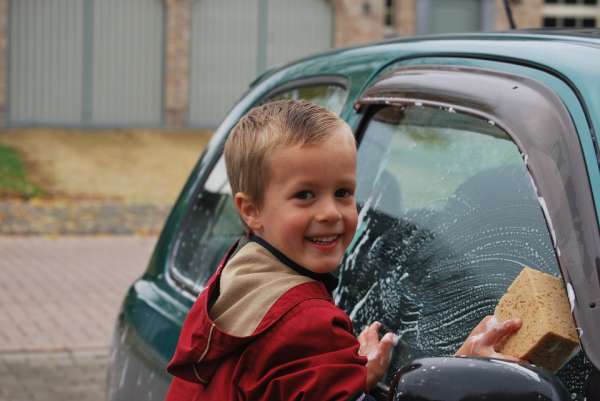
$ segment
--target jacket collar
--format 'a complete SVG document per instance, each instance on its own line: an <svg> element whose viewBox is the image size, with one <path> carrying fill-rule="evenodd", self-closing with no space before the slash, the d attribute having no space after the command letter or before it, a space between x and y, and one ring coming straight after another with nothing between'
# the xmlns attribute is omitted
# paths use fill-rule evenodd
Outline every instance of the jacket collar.
<svg viewBox="0 0 600 401"><path fill-rule="evenodd" d="M336 277L328 273L316 273L305 268L292 260L265 240L253 233L248 234L248 240L257 243L266 249L276 258L282 263L289 267L298 273L320 282L324 284L327 289L330 293L337 287L338 281Z"/></svg>

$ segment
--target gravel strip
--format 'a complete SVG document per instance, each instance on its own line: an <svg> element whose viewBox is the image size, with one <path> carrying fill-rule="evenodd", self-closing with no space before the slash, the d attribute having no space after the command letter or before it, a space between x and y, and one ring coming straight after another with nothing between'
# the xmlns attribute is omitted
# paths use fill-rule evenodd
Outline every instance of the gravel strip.
<svg viewBox="0 0 600 401"><path fill-rule="evenodd" d="M0 235L158 235L171 208L171 205L127 204L111 201L96 201L92 200L72 201L0 201Z"/></svg>

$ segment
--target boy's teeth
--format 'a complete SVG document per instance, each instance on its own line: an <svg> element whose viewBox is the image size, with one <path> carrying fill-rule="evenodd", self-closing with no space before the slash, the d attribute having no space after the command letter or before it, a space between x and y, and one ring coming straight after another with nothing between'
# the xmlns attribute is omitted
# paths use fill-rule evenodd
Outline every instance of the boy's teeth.
<svg viewBox="0 0 600 401"><path fill-rule="evenodd" d="M322 237L311 237L310 240L314 242L330 242L335 240L339 236L335 235L334 236Z"/></svg>

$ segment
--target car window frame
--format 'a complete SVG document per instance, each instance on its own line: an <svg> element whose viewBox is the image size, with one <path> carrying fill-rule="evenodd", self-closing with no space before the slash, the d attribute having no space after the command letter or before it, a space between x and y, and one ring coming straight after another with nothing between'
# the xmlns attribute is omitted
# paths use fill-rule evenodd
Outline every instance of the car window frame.
<svg viewBox="0 0 600 401"><path fill-rule="evenodd" d="M387 72L373 82L353 105L357 113L362 114L356 132L356 139L359 146L373 115L383 107L424 105L454 110L485 119L505 131L519 149L544 213L563 279L566 285L576 324L583 332L594 333L600 331L600 280L596 280L600 266L600 237L595 207L580 140L568 110L553 90L536 80L515 74L474 67L431 65L418 65L398 68ZM600 364L600 340L583 335L579 339L590 361L598 368ZM549 118L537 119L538 129L534 131L529 125L531 114L542 113ZM562 158L552 152L552 146L556 146L568 155ZM564 190L551 192L547 189L557 185ZM565 218L564 205L568 205L569 217Z"/></svg>
<svg viewBox="0 0 600 401"><path fill-rule="evenodd" d="M271 98L291 90L317 86L335 86L345 90L345 95L340 112L340 116L347 107L350 93L350 80L347 76L332 74L321 74L292 79L275 86L256 96L247 108L240 112L236 113L235 122L231 122L231 117L238 107L233 107L231 111L226 115L222 124L229 122L227 131L218 136L219 141L214 150L210 152L206 148L202 155L200 162L206 157L211 156L204 168L202 176L194 182L194 188L178 221L173 233L173 245L169 247L167 258L166 279L171 285L181 290L182 294L191 300L195 300L204 287L200 287L175 269L175 260L178 249L176 245L179 233L185 229L185 223L193 208L194 200L198 198L199 193L203 190L207 181L220 160L224 150L224 145L235 123L251 108ZM250 92L242 97L238 103L243 102L252 93L252 87ZM220 126L216 131L215 135L224 128Z"/></svg>

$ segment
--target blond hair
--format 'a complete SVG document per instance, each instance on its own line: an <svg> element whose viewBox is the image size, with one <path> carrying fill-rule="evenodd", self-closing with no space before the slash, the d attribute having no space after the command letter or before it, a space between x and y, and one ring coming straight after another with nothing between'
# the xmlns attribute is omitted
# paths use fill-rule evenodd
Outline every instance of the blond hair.
<svg viewBox="0 0 600 401"><path fill-rule="evenodd" d="M304 100L281 100L268 103L255 107L242 117L233 129L225 144L224 152L228 178L233 195L241 191L250 196L252 201L260 205L263 199L264 192L269 179L269 165L268 155L279 147L320 143L337 128L346 124L343 120L334 113L324 108Z"/></svg>

